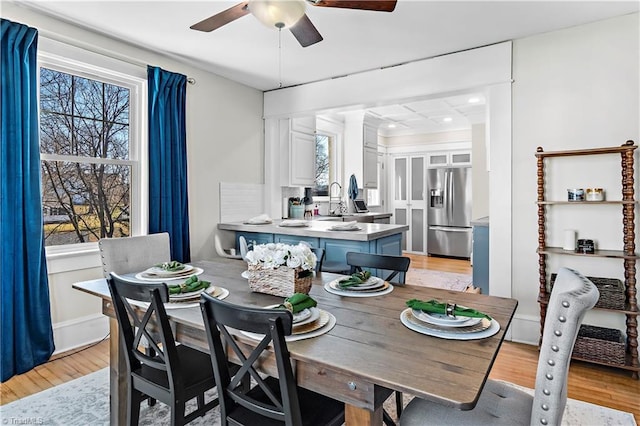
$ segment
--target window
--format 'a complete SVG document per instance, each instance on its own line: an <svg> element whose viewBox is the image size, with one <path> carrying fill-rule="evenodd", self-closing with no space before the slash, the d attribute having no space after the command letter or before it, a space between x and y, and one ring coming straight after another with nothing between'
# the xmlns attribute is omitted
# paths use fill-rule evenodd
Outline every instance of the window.
<svg viewBox="0 0 640 426"><path fill-rule="evenodd" d="M40 142L43 214L45 246L55 246L93 242L105 237L119 237L131 235L140 212L140 175L137 124L137 107L140 103L138 86L130 81L114 79L112 75L103 75L94 69L91 74L81 67L77 69L50 61L43 61L40 68Z"/></svg>
<svg viewBox="0 0 640 426"><path fill-rule="evenodd" d="M315 165L316 169L315 180L315 186L312 192L313 196L328 196L329 185L332 177L331 168L331 151L332 139L330 136L322 134L316 134L316 160Z"/></svg>

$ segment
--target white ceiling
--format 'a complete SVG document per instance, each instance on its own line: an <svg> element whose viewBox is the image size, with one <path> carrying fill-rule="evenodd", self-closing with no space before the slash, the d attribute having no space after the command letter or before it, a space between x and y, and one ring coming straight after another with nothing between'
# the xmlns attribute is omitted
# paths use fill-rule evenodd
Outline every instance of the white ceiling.
<svg viewBox="0 0 640 426"><path fill-rule="evenodd" d="M390 13L307 6L307 14L325 40L303 49L288 30L282 31L281 70L279 65L278 32L262 25L250 14L209 33L190 30L191 25L238 3L234 1L209 0L205 1L95 1L17 0L16 4L33 8L100 33L171 56L230 79L264 91L295 85L386 67L595 21L638 11L639 1L430 1L398 0L395 11ZM435 131L452 130L466 125L484 114L484 99L476 105L467 104L468 95L372 109L386 120L396 120L400 129L407 126ZM452 116L452 122L442 123L443 116Z"/></svg>

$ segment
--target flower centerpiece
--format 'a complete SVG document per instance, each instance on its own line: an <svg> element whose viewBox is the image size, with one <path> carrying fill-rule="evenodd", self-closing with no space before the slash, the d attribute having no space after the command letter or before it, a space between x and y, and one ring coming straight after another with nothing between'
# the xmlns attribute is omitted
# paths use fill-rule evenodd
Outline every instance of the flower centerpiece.
<svg viewBox="0 0 640 426"><path fill-rule="evenodd" d="M311 281L317 258L308 245L301 243L297 245L289 245L281 243L269 243L254 246L252 250L248 252L246 256L249 272L249 284L252 291L287 297L297 293L308 293L311 287Z"/></svg>

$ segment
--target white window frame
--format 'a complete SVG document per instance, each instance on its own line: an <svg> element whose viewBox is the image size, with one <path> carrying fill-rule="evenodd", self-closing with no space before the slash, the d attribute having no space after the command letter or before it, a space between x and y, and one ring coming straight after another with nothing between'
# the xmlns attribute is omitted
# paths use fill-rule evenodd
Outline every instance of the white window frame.
<svg viewBox="0 0 640 426"><path fill-rule="evenodd" d="M146 70L137 66L52 40L43 38L38 54L38 73L42 67L128 88L130 92L129 127L130 156L127 161L108 159L91 159L86 161L74 156L50 154L41 154L41 160L65 161L108 164L126 164L131 166L131 214L130 231L132 236L146 234L148 229L148 163L147 124L147 85ZM97 242L79 243L45 247L47 259L62 258L90 252L98 251Z"/></svg>

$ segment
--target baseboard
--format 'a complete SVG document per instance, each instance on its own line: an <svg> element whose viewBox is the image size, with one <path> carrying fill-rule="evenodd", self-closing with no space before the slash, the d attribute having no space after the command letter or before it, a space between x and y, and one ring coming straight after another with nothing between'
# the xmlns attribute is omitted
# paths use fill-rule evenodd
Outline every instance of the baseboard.
<svg viewBox="0 0 640 426"><path fill-rule="evenodd" d="M520 343L524 343L534 345L538 345L538 343L540 332L540 320L538 317L527 315L518 315L516 314L513 319L509 329L511 333L511 341Z"/></svg>
<svg viewBox="0 0 640 426"><path fill-rule="evenodd" d="M101 314L96 314L58 323L53 325L53 331L55 347L55 354L61 353L99 341L109 334L109 325L108 318Z"/></svg>

